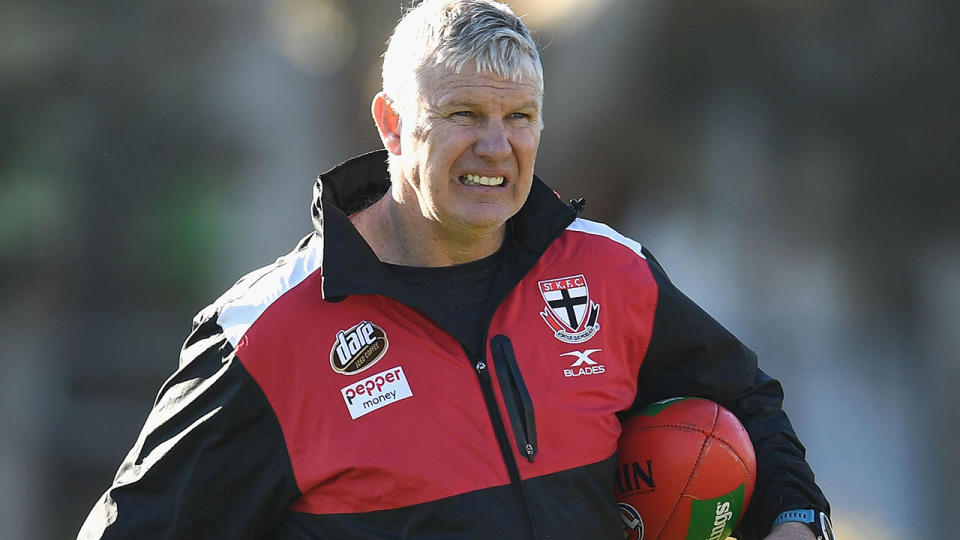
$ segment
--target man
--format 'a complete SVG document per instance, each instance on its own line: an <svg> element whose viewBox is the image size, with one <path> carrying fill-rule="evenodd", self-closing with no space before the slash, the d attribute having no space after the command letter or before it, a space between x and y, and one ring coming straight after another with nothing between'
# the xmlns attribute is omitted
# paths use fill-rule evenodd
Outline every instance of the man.
<svg viewBox="0 0 960 540"><path fill-rule="evenodd" d="M542 73L536 46L521 21L504 5L487 0L429 0L407 14L398 25L385 53L383 91L374 98L372 110L385 150L349 160L318 179L313 207L316 230L275 264L248 275L196 317L177 372L164 384L138 441L80 532L82 538L622 538L612 485L621 414L655 400L678 395L701 395L727 406L741 418L756 444L759 471L754 501L737 533L742 538L813 539L811 529L797 521L772 526L782 511L820 512L829 510L781 406L781 386L757 369L753 354L674 288L647 250L603 225L577 218L578 204L566 205L532 174L542 126Z"/></svg>

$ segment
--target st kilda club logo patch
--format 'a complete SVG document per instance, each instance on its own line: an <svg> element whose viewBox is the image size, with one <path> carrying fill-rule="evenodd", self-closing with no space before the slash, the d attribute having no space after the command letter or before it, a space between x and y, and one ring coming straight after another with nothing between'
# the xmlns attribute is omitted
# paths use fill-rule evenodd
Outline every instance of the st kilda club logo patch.
<svg viewBox="0 0 960 540"><path fill-rule="evenodd" d="M620 502L618 505L620 511L625 540L642 540L644 535L644 528L642 518L638 510L629 504Z"/></svg>
<svg viewBox="0 0 960 540"><path fill-rule="evenodd" d="M597 318L600 306L590 300L587 281L583 274L560 278L538 281L540 292L546 304L546 309L540 314L543 320L554 333L554 338L567 343L582 343L593 337L600 328Z"/></svg>
<svg viewBox="0 0 960 540"><path fill-rule="evenodd" d="M346 375L350 375L364 371L373 365L383 357L387 351L389 344L386 334L379 326L368 321L362 321L348 329L338 331L330 353L330 362L334 371Z"/></svg>

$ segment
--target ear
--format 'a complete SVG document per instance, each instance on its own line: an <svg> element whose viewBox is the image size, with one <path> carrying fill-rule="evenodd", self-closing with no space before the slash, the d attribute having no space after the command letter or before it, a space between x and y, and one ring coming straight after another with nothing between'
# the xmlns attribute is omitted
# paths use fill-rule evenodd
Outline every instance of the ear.
<svg viewBox="0 0 960 540"><path fill-rule="evenodd" d="M388 97L384 92L379 92L374 98L372 103L371 112L377 126L380 137L385 148L391 153L395 155L401 155L400 118L398 113L392 105Z"/></svg>

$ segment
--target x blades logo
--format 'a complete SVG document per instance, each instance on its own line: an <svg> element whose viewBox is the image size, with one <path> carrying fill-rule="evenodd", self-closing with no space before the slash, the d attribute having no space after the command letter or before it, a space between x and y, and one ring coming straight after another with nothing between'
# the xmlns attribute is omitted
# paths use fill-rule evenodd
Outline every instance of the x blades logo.
<svg viewBox="0 0 960 540"><path fill-rule="evenodd" d="M587 375L597 375L605 373L605 366L590 358L591 354L602 351L602 349L589 349L582 351L574 351L561 354L561 356L571 356L577 359L568 368L563 370L565 377L577 377Z"/></svg>
<svg viewBox="0 0 960 540"><path fill-rule="evenodd" d="M560 278L544 280L538 282L540 292L546 304L546 308L540 315L549 328L554 332L554 338L569 343L582 343L593 337L600 327L597 320L600 306L590 300L587 280L583 274Z"/></svg>

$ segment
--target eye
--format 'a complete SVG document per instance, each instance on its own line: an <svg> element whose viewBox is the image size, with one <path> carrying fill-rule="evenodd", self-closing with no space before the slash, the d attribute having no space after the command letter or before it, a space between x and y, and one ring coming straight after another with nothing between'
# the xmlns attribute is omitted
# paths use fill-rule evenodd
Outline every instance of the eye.
<svg viewBox="0 0 960 540"><path fill-rule="evenodd" d="M453 112L450 116L452 117L471 118L475 116L473 112L466 110L462 110L464 111L459 111Z"/></svg>
<svg viewBox="0 0 960 540"><path fill-rule="evenodd" d="M535 123L537 117L536 113L528 112L515 112L510 114L505 118L516 125L525 126L532 123Z"/></svg>

